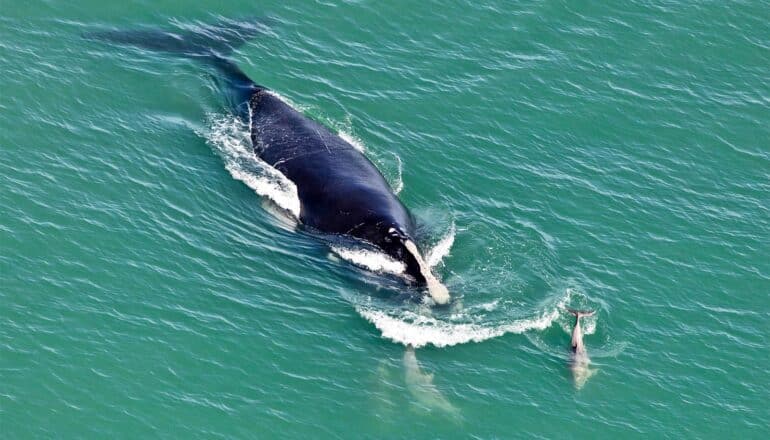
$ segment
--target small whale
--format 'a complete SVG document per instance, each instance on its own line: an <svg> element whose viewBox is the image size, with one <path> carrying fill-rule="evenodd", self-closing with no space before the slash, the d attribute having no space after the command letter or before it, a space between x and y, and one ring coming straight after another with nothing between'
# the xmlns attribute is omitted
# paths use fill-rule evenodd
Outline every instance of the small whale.
<svg viewBox="0 0 770 440"><path fill-rule="evenodd" d="M582 388L590 377L594 375L598 370L594 369L590 367L590 359L584 344L582 328L580 324L580 318L594 315L596 311L580 311L568 308L567 310L576 317L575 325L572 333L571 346L570 369L572 371L575 387L578 389Z"/></svg>

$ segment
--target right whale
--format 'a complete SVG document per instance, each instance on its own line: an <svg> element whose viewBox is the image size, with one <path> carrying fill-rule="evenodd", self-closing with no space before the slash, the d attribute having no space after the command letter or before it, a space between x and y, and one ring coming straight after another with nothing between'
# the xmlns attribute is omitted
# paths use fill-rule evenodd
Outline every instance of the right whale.
<svg viewBox="0 0 770 440"><path fill-rule="evenodd" d="M425 288L436 304L447 304L450 298L447 288L435 277L415 243L415 224L412 216L397 197L375 165L348 142L322 125L297 111L265 87L255 83L228 57L235 48L254 36L267 30L264 25L224 21L218 25L202 25L180 32L173 32L148 29L136 30L118 30L88 33L85 37L129 45L196 59L216 68L228 95L228 99L236 112L250 126L250 136L255 154L282 173L296 185L300 204L299 222L322 233L345 235L370 243L404 264L406 272L415 283Z"/></svg>

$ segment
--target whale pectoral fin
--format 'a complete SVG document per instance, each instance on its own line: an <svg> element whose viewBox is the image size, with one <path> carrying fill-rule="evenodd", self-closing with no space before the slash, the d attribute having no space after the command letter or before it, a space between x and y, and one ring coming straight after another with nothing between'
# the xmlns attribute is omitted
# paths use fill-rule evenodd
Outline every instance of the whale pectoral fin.
<svg viewBox="0 0 770 440"><path fill-rule="evenodd" d="M440 282L433 274L430 268L424 260L416 246L412 241L407 239L403 242L405 247L415 260L419 268L420 273L424 279L429 294L436 304L443 305L449 303L450 299L449 292L445 285Z"/></svg>

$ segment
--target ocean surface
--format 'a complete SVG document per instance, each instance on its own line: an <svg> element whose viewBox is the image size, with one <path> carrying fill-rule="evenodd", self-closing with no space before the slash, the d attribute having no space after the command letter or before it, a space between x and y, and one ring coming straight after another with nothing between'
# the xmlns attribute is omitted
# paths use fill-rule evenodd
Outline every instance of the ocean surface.
<svg viewBox="0 0 770 440"><path fill-rule="evenodd" d="M769 438L770 409L770 5L766 2L629 1L586 4L567 1L338 2L0 1L0 438L21 438ZM292 184L252 154L247 130L227 106L215 72L194 60L83 39L85 32L150 27L179 32L229 20L269 23L267 31L238 49L232 58L255 81L350 141L374 162L420 223L419 245L454 297L448 308L403 298L415 292L400 279L398 263L351 244L332 243L296 224L298 201ZM591 369L578 379L570 369L570 333L575 321L565 308L597 310L584 324Z"/></svg>

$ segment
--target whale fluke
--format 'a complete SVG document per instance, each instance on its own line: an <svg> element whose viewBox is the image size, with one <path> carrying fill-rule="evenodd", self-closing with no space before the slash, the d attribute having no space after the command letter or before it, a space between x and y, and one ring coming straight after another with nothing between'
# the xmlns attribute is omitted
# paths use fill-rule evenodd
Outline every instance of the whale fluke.
<svg viewBox="0 0 770 440"><path fill-rule="evenodd" d="M567 308L567 311L578 318L591 316L595 314L595 311L582 311L569 308Z"/></svg>
<svg viewBox="0 0 770 440"><path fill-rule="evenodd" d="M190 57L205 57L212 56L226 57L239 47L257 36L268 32L270 20L266 18L242 20L221 19L215 23L202 23L186 24L170 30L147 27L142 27L135 29L112 29L100 31L90 31L83 34L83 38L105 41L123 45L128 45L164 53Z"/></svg>
<svg viewBox="0 0 770 440"><path fill-rule="evenodd" d="M196 23L177 27L169 30L146 27L134 29L115 29L85 32L81 35L86 39L145 49L178 57L194 59L212 67L222 74L216 78L226 89L230 105L244 116L249 113L244 105L255 90L264 89L255 83L233 62L229 58L234 51L256 36L268 33L271 20L267 18L255 18L246 20L221 19L217 22L212 24Z"/></svg>

